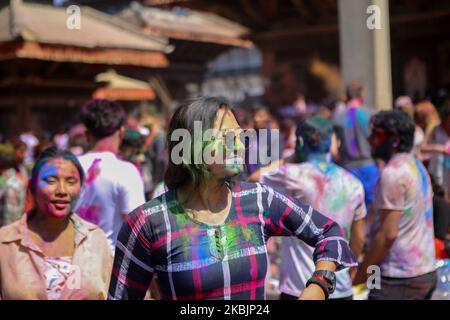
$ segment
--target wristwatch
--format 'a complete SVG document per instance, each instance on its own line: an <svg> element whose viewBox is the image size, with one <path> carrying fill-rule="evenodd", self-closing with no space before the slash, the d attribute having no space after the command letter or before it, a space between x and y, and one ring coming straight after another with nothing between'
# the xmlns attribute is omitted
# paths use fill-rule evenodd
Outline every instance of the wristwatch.
<svg viewBox="0 0 450 320"><path fill-rule="evenodd" d="M334 292L336 285L336 277L334 272L326 270L316 270L306 284L306 287L313 283L320 286L321 287L325 294L325 298L328 299L329 295L330 295Z"/></svg>

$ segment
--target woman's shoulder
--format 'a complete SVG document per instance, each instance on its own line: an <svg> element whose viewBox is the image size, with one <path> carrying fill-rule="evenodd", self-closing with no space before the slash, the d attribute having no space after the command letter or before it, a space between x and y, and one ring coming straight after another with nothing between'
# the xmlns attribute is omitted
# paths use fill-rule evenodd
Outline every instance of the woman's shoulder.
<svg viewBox="0 0 450 320"><path fill-rule="evenodd" d="M231 188L234 193L239 192L255 191L260 188L261 188L262 184L257 182L250 182L238 180L239 181L234 181L230 183Z"/></svg>
<svg viewBox="0 0 450 320"><path fill-rule="evenodd" d="M71 215L71 219L74 223L76 227L82 227L82 228L87 230L88 231L92 231L97 229L101 229L98 226L88 221L81 217L76 213L74 213Z"/></svg>
<svg viewBox="0 0 450 320"><path fill-rule="evenodd" d="M19 220L4 226L0 228L0 244L2 243L6 243L15 241L22 238L23 229L22 227L23 223L23 219L19 219Z"/></svg>
<svg viewBox="0 0 450 320"><path fill-rule="evenodd" d="M146 216L150 216L154 217L162 214L177 205L177 199L176 201L175 191L171 190L167 190L158 196L146 202L132 211L129 215L134 219L143 215Z"/></svg>
<svg viewBox="0 0 450 320"><path fill-rule="evenodd" d="M238 198L247 197L252 197L256 196L260 193L264 198L264 196L268 196L268 194L273 193L273 188L265 184L242 181L236 181L231 184L232 188L233 197L240 197Z"/></svg>

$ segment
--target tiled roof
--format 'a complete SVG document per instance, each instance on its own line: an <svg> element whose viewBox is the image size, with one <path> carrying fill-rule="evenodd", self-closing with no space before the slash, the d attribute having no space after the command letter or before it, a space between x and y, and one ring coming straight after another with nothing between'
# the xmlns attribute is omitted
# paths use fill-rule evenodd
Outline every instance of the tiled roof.
<svg viewBox="0 0 450 320"><path fill-rule="evenodd" d="M155 35L165 36L170 38L195 41L216 43L226 45L245 47L249 47L252 45L251 41L244 39L250 30L239 24L212 13L203 12L179 7L175 7L171 9L164 9L153 7L145 7L134 1L130 7L122 11L119 15L122 18L141 27L149 33Z"/></svg>
<svg viewBox="0 0 450 320"><path fill-rule="evenodd" d="M164 52L168 52L172 49L168 45L168 39L164 37L153 36L145 34L131 24L115 17L84 6L81 7L81 28L71 30L65 25L69 15L64 8L54 7L48 5L25 3L19 0L12 0L10 5L0 10L0 41L10 41L20 39L46 44L53 44L89 48L127 49Z"/></svg>

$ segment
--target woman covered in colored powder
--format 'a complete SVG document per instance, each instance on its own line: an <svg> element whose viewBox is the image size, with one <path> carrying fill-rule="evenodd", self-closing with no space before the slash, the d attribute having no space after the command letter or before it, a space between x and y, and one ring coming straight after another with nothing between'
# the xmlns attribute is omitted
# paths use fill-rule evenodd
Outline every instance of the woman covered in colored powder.
<svg viewBox="0 0 450 320"><path fill-rule="evenodd" d="M334 222L298 200L278 192L265 185L232 181L243 169L243 145L240 138L242 131L229 105L225 101L215 98L201 98L182 103L171 118L168 143L170 159L165 178L168 191L133 211L126 219L119 234L109 291L108 299L143 299L154 274L156 274L162 299L180 300L189 299L264 299L268 261L266 243L271 236L296 236L315 248L314 255L315 271L300 298L305 299L326 299L335 287L334 271L357 265L341 228Z"/></svg>
<svg viewBox="0 0 450 320"><path fill-rule="evenodd" d="M75 156L69 152L60 151L52 147L42 153L34 166L29 186L29 193L32 197L33 207L19 220L0 229L0 299L29 300L80 300L85 299L94 300L106 298L112 264L112 257L105 234L102 230L78 217L72 210L78 198L84 178L83 169Z"/></svg>

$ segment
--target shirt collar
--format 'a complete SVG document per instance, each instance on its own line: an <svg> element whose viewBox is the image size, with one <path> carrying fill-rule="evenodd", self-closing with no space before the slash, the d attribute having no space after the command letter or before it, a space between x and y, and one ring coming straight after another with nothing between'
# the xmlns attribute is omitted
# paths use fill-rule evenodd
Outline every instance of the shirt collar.
<svg viewBox="0 0 450 320"><path fill-rule="evenodd" d="M93 230L97 228L95 225L89 224L87 223L83 220L76 214L71 214L70 218L73 223L75 227L75 244L77 248L85 238L87 238L88 234Z"/></svg>

